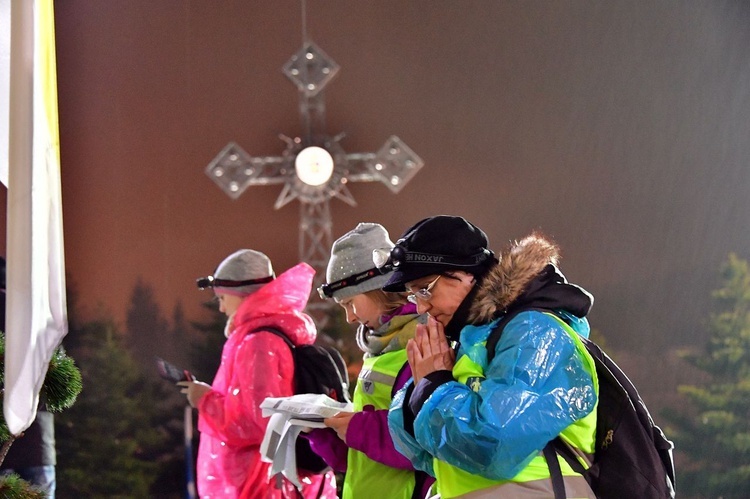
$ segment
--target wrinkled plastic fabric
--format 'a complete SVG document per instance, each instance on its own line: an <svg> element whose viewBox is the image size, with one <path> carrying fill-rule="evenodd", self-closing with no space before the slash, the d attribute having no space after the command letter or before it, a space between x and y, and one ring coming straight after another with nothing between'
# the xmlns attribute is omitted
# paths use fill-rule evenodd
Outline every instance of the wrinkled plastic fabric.
<svg viewBox="0 0 750 499"><path fill-rule="evenodd" d="M415 468L425 472L434 477L435 473L433 467L433 456L428 452L405 430L403 425L404 419L404 404L408 402L405 397L407 392L413 384L413 379L410 379L395 395L390 408L388 416L388 420L389 430L395 446L398 451L410 460Z"/></svg>
<svg viewBox="0 0 750 499"><path fill-rule="evenodd" d="M485 378L476 393L464 384L454 381L439 386L426 401L414 420L414 438L406 432L403 425L403 408L406 386L395 399L389 417L389 426L397 448L422 469L428 465L428 459L432 457L486 478L500 480L513 478L542 450L546 443L571 424L594 410L597 399L593 379L576 350L575 343L554 318L536 311L521 312L507 324L496 347L496 355L488 367L484 344L495 323L482 326L467 326L461 333L461 346L457 356L467 355L484 369ZM588 322L584 319L576 319L571 326L584 337L588 335Z"/></svg>
<svg viewBox="0 0 750 499"><path fill-rule="evenodd" d="M316 332L312 319L302 312L309 297L314 271L309 265L302 263L290 269L243 301L233 319L234 328L223 348L220 366L213 381L211 390L201 400L199 407L199 421L200 441L197 464L198 491L202 498L238 498L279 499L283 497L297 497L291 484L285 481L282 485L285 490L278 490L275 478L269 476L270 463L261 462L259 450L268 420L262 417L259 405L267 397L289 396L293 394L293 361L291 351L282 338L270 333L249 333L264 325L282 329L295 344L309 344L315 340ZM306 485L303 489L303 497L319 497L318 492L323 488L322 498L336 498L336 487L333 472L327 474L300 477Z"/></svg>

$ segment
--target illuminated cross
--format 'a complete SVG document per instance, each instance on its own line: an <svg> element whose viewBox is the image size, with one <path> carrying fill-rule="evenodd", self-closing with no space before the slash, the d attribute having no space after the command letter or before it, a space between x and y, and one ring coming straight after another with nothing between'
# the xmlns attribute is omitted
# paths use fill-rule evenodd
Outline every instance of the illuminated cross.
<svg viewBox="0 0 750 499"><path fill-rule="evenodd" d="M237 199L248 187L256 185L284 184L274 206L277 210L296 198L300 201L299 258L316 269L316 287L324 281L326 267L332 242L331 229L330 199L335 197L352 206L357 205L347 186L349 182L381 181L394 193L398 193L423 165L423 160L394 134L376 153L348 153L339 145L344 133L332 137L325 134L325 106L322 91L338 72L339 66L315 44L303 37L303 47L282 67L284 74L298 87L300 100L299 107L304 133L302 137L279 136L287 145L281 156L252 157L234 142L230 142L206 167L206 173L231 199Z"/></svg>

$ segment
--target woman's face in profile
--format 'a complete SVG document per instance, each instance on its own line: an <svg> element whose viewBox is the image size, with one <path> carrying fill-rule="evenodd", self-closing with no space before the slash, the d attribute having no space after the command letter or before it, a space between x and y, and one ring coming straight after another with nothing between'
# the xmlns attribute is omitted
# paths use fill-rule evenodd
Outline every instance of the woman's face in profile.
<svg viewBox="0 0 750 499"><path fill-rule="evenodd" d="M429 299L416 298L417 312L423 314L427 313L443 325L447 326L460 305L476 282L472 274L461 271L453 271L440 275L440 279L436 280L438 274L426 276L406 284L407 292L418 295L418 291L427 288L433 281Z"/></svg>
<svg viewBox="0 0 750 499"><path fill-rule="evenodd" d="M228 294L221 292L216 292L216 296L219 302L219 310L223 313L228 317L234 314L244 299L244 298L239 296Z"/></svg>
<svg viewBox="0 0 750 499"><path fill-rule="evenodd" d="M385 312L381 304L372 299L366 292L343 300L339 304L345 310L347 322L351 324L355 323L359 323L371 329L376 329L381 326L380 322L380 318Z"/></svg>

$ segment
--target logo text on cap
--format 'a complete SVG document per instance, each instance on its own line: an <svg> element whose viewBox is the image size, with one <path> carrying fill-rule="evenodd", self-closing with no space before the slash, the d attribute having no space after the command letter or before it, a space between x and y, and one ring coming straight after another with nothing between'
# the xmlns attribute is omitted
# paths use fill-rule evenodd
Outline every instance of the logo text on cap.
<svg viewBox="0 0 750 499"><path fill-rule="evenodd" d="M406 261L418 262L425 263L442 263L444 259L444 256L426 254L409 252L406 255Z"/></svg>

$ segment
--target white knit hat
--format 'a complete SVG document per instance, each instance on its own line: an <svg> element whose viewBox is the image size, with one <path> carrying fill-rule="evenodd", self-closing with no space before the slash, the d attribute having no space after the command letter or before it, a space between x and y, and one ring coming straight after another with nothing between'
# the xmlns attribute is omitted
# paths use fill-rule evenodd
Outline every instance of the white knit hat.
<svg viewBox="0 0 750 499"><path fill-rule="evenodd" d="M326 274L327 283L321 287L326 296L331 297L337 302L355 295L382 288L390 276L381 274L375 267L372 256L373 250L380 249L390 250L395 245L390 239L387 231L382 225L374 223L359 223L356 228L337 239L333 244ZM343 281L351 278L351 282Z"/></svg>
<svg viewBox="0 0 750 499"><path fill-rule="evenodd" d="M216 269L211 279L213 280L240 282L251 280L275 277L270 259L263 253L255 250L247 249L242 249L233 253L224 259ZM241 296L245 296L250 294L263 286L266 282L255 284L251 284L243 286L222 286L218 283L213 285L214 290L229 294Z"/></svg>

